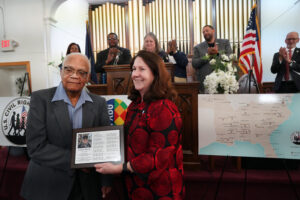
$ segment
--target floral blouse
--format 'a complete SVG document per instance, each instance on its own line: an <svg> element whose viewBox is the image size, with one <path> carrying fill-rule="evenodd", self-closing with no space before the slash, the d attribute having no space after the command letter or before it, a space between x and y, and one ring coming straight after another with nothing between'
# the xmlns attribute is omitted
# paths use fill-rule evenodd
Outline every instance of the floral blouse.
<svg viewBox="0 0 300 200"><path fill-rule="evenodd" d="M162 200L177 199L183 199L185 190L183 182L183 156L181 142L182 137L181 133L182 125L182 120L179 112L175 104L171 100L164 99L148 103L138 101L132 102L128 108L125 124L125 129L127 137L126 141L127 153L127 161L129 161L134 172L129 174L126 178L126 185L128 190L129 198L135 200L151 200L158 199Z"/></svg>

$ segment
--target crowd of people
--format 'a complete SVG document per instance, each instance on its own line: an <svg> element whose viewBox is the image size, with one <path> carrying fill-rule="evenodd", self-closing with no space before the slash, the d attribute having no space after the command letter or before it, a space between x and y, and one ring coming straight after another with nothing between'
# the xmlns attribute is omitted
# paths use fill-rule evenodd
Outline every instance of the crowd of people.
<svg viewBox="0 0 300 200"><path fill-rule="evenodd" d="M81 54L79 45L73 42L69 46L65 58L61 66L61 82L58 87L33 92L31 97L26 139L28 152L31 159L25 176L21 194L26 200L54 199L63 200L99 200L107 197L111 191L112 187L113 174L123 174L126 184L128 199L184 199L185 187L183 181L183 155L181 142L182 136L182 119L175 102L177 94L172 84L170 75L166 69L165 62L172 62L175 66L175 74L174 81L179 82L186 82L186 67L188 63L187 57L183 52L179 51L175 39L168 42L167 53L162 49L155 34L150 32L144 38L143 50L139 51L133 58L129 50L118 46L119 40L115 32L107 35L108 48L97 54L96 72L104 74L103 65L130 64L131 72L131 78L129 82L128 98L132 101L128 107L124 125L126 154L124 163L118 164L108 162L95 164L93 168L71 169L72 129L87 128L110 125L106 101L103 97L92 94L83 89L90 78L91 68L89 60L85 55ZM299 41L299 34L291 31L286 37L287 48L280 48L279 52L274 55L271 71L277 74L275 85L276 92L298 92L300 87L300 49L295 46ZM194 47L192 65L195 69L200 93L205 93L203 83L206 76L213 71L208 60L203 59L203 55L219 55L220 50L230 55L231 51L229 40L216 38L214 27L207 25L202 28L205 41ZM88 136L83 134L78 148L91 148Z"/></svg>

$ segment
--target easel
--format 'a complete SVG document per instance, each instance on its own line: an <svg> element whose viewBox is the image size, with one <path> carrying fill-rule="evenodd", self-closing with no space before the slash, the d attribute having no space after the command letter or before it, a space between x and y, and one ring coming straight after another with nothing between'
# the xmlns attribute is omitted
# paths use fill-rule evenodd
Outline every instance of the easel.
<svg viewBox="0 0 300 200"><path fill-rule="evenodd" d="M21 92L20 93L20 97L23 96L24 84L25 86L26 80L28 81L28 85L29 97L31 94L31 84L29 79L29 75L28 72L25 72L22 84Z"/></svg>
<svg viewBox="0 0 300 200"><path fill-rule="evenodd" d="M6 171L8 160L10 154L11 148L11 146L8 146L8 149L4 164L1 177L0 180L0 190L2 187L2 183L3 185L4 178ZM30 94L28 95L31 95L31 86L29 78L29 76L28 72L25 72L22 84L21 92L20 93L20 97L23 96L23 95L24 86L27 79L28 82L28 89ZM23 149L28 159L27 151L26 153L26 149L24 146ZM16 148L18 148L17 146Z"/></svg>
<svg viewBox="0 0 300 200"><path fill-rule="evenodd" d="M250 69L248 72L247 83L248 81L248 92L250 95L251 91L251 83L252 79L254 83L253 85L254 85L256 89L256 93L258 94L260 93L257 81L254 76L253 71L253 69Z"/></svg>
<svg viewBox="0 0 300 200"><path fill-rule="evenodd" d="M295 186L294 182L293 182L291 177L287 166L286 161L285 159L282 159L283 164L289 180L290 186L291 184L292 189L294 192L297 200L300 200L300 198L297 192L296 186Z"/></svg>
<svg viewBox="0 0 300 200"><path fill-rule="evenodd" d="M251 69L248 71L248 75L246 81L246 85L248 85L248 93L251 94L251 83L252 81L256 89L256 93L260 93L258 85L253 73L253 69ZM218 195L219 190L222 180L226 165L227 165L228 159L228 154L225 161L225 162L220 175L217 185L216 192L214 198L216 200ZM245 174L243 195L243 199L246 199L246 192L247 186L246 188L247 182L247 168L245 168ZM236 167L238 171L241 171L242 165L241 167L242 158L240 157L236 157ZM214 170L214 164L215 166L214 160L215 159L211 156L209 157L210 165L211 169ZM297 196L297 193L296 194Z"/></svg>

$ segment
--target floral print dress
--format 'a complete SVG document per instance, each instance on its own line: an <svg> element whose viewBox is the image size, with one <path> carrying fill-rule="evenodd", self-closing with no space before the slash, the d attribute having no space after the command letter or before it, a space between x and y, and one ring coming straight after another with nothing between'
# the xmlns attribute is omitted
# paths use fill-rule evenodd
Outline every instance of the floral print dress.
<svg viewBox="0 0 300 200"><path fill-rule="evenodd" d="M156 199L160 200L183 199L185 190L183 182L183 156L181 142L181 138L182 120L179 112L175 104L171 100L164 99L148 103L137 101L131 103L128 109L125 124L126 135L127 159L130 163L134 171L126 176L126 185L128 192L129 198L135 200L152 200Z"/></svg>

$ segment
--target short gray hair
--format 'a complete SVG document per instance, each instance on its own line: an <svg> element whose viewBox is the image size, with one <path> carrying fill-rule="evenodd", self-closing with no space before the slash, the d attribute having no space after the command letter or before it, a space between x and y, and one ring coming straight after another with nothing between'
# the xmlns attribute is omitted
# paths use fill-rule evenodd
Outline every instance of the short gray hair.
<svg viewBox="0 0 300 200"><path fill-rule="evenodd" d="M72 57L76 56L80 56L85 62L86 60L86 63L88 67L88 72L90 75L91 69L91 65L89 60L87 56L83 54L76 52L69 54L64 58L63 64L63 68L65 66L65 62L66 62L71 59L72 59Z"/></svg>

